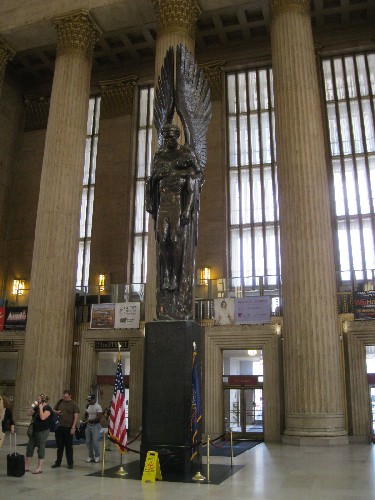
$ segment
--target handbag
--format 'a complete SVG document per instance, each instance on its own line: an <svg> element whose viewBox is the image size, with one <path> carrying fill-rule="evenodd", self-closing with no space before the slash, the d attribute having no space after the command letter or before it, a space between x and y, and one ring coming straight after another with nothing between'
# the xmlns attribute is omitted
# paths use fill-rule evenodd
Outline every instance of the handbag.
<svg viewBox="0 0 375 500"><path fill-rule="evenodd" d="M36 414L35 413L27 429L27 435L30 439L33 436L34 432L34 426L33 426L35 418L36 418Z"/></svg>
<svg viewBox="0 0 375 500"><path fill-rule="evenodd" d="M31 422L28 427L27 430L27 435L30 439L32 437L34 433L34 429L33 422Z"/></svg>

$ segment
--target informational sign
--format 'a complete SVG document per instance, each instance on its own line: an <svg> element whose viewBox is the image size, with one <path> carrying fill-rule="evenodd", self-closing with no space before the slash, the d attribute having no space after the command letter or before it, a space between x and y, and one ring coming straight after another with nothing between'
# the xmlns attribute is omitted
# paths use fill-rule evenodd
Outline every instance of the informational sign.
<svg viewBox="0 0 375 500"><path fill-rule="evenodd" d="M115 304L111 303L106 304L92 304L91 314L90 329L113 329L115 322Z"/></svg>
<svg viewBox="0 0 375 500"><path fill-rule="evenodd" d="M257 297L248 297L235 299L235 322L238 324L259 324L270 323L271 317L271 296L259 296Z"/></svg>
<svg viewBox="0 0 375 500"><path fill-rule="evenodd" d="M153 451L148 451L146 457L144 469L142 477L142 482L155 482L155 480L162 480L159 458L158 457L158 453Z"/></svg>
<svg viewBox="0 0 375 500"><path fill-rule="evenodd" d="M375 319L375 291L358 291L353 293L353 304L354 320L364 320Z"/></svg>
<svg viewBox="0 0 375 500"><path fill-rule="evenodd" d="M1 340L0 343L0 347L3 348L9 348L13 347L13 341L11 340Z"/></svg>
<svg viewBox="0 0 375 500"><path fill-rule="evenodd" d="M102 340L100 341L95 341L95 342L94 346L95 350L118 350L120 344L121 349L124 350L128 350L129 348L129 341L110 341Z"/></svg>
<svg viewBox="0 0 375 500"><path fill-rule="evenodd" d="M6 307L5 319L4 328L6 330L23 330L26 328L27 316L27 307Z"/></svg>
<svg viewBox="0 0 375 500"><path fill-rule="evenodd" d="M139 328L140 318L140 302L125 302L123 303L116 303L115 312L115 328L135 328L135 329Z"/></svg>

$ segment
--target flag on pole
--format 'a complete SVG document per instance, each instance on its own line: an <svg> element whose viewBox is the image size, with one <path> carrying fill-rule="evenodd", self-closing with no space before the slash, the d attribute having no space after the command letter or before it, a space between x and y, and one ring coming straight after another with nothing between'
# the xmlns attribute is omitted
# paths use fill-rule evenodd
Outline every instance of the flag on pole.
<svg viewBox="0 0 375 500"><path fill-rule="evenodd" d="M197 368L196 363L196 358L197 354L195 341L193 344L192 377L192 396L191 419L191 430L192 442L193 448L192 448L190 460L193 460L198 453L199 449L198 436L198 429L199 423L201 419L201 410L200 393L199 380Z"/></svg>
<svg viewBox="0 0 375 500"><path fill-rule="evenodd" d="M115 379L114 390L112 399L109 426L109 436L111 441L115 442L122 454L126 452L127 442L127 438L125 406L125 391L123 383L123 377L121 363L121 355L119 349L116 374Z"/></svg>

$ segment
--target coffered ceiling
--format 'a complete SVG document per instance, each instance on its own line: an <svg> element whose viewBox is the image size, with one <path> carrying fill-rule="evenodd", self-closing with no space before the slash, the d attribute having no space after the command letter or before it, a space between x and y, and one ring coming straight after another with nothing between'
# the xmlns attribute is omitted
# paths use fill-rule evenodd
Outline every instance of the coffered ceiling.
<svg viewBox="0 0 375 500"><path fill-rule="evenodd" d="M95 47L93 66L93 72L114 71L128 65L152 63L155 53L156 27L155 11L151 0L143 0L107 1L105 6L99 6L104 0L75 0L76 8L89 4L95 6L89 10L103 31L103 35ZM197 24L196 43L197 54L212 50L220 52L224 48L263 43L269 41L269 9L267 0L256 0L248 2L237 0L198 0L202 12ZM22 82L32 84L51 80L54 68L56 36L51 17L62 13L56 9L69 1L46 0L49 9L43 20L30 10L30 16L26 21L19 18L19 25L10 22L12 11L8 9L0 22L0 34L17 52L15 57L9 64L9 70ZM375 0L311 0L312 25L315 31L323 30L331 32L338 29L375 25ZM4 6L20 3L19 0L1 0L5 3L0 8L0 17ZM32 7L32 0L24 0L20 5Z"/></svg>

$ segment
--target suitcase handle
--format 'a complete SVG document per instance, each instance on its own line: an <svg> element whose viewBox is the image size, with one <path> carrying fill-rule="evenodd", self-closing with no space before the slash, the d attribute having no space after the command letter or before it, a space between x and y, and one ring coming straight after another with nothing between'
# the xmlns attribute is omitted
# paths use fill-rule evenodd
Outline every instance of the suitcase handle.
<svg viewBox="0 0 375 500"><path fill-rule="evenodd" d="M17 444L16 439L16 432L12 433L10 431L9 436L10 434L10 441L9 439L10 447L10 454L12 454L12 434L14 435L14 454L16 454L16 448Z"/></svg>

